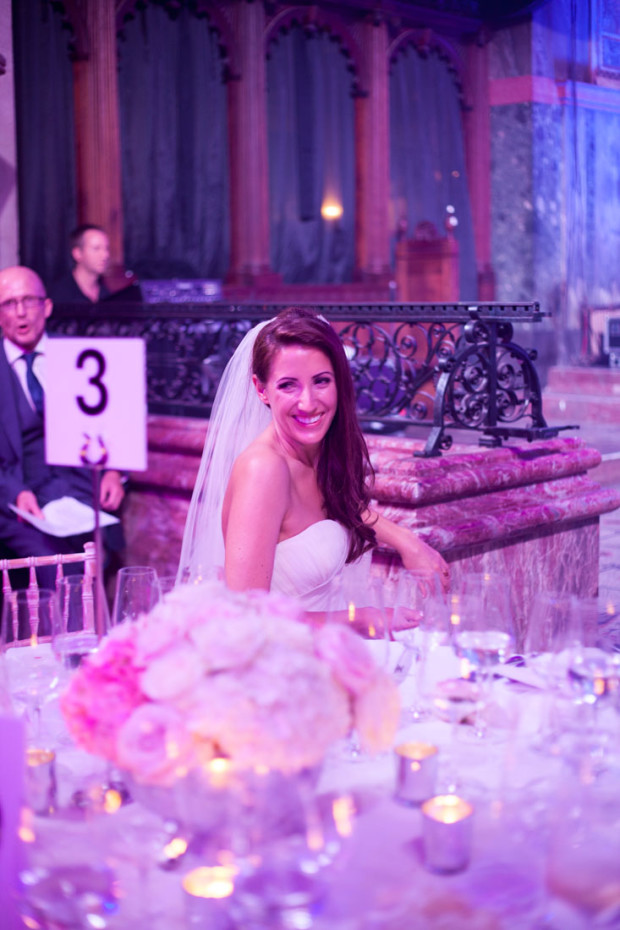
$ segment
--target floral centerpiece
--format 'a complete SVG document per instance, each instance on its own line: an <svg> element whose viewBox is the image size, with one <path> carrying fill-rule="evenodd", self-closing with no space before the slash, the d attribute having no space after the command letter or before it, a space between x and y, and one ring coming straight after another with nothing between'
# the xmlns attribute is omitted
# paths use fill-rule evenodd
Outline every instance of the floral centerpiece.
<svg viewBox="0 0 620 930"><path fill-rule="evenodd" d="M263 767L289 774L320 763L331 744L356 727L364 748L374 751L389 747L396 728L399 706L397 690L389 675L376 665L363 640L344 624L327 624L315 630L301 621L299 605L279 595L265 592L231 592L216 582L177 588L147 615L114 628L102 641L98 651L83 662L62 698L62 710L70 732L80 746L129 772L137 783L167 786L218 756L227 757L238 770Z"/></svg>

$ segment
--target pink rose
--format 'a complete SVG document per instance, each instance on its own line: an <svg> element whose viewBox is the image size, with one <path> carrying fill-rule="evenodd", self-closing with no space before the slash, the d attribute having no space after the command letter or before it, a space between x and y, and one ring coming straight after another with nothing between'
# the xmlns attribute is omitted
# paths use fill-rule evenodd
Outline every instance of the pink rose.
<svg viewBox="0 0 620 930"><path fill-rule="evenodd" d="M332 622L320 628L315 635L315 653L328 664L337 680L354 695L362 694L370 685L377 674L378 669L369 650L362 639L347 626Z"/></svg>
<svg viewBox="0 0 620 930"><path fill-rule="evenodd" d="M141 687L146 696L154 700L173 701L193 689L201 679L204 673L204 664L196 650L186 643L182 643L153 659L146 670L142 673L140 681Z"/></svg>
<svg viewBox="0 0 620 930"><path fill-rule="evenodd" d="M131 772L138 782L168 786L172 785L177 777L186 773L194 762L192 740L185 727L182 716L169 707L151 703L140 706L124 724L118 733L116 757L118 766Z"/></svg>
<svg viewBox="0 0 620 930"><path fill-rule="evenodd" d="M135 646L132 639L127 637L115 637L104 640L98 652L83 663L61 698L61 708L66 720L69 731L79 744L88 751L102 755L114 761L117 730L145 700L139 681L142 669L134 666L133 662Z"/></svg>

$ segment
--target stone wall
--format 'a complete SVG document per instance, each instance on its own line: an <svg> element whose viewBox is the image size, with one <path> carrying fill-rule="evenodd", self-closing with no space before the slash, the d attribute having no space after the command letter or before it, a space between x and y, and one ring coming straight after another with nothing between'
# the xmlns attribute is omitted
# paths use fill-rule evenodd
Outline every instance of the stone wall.
<svg viewBox="0 0 620 930"><path fill-rule="evenodd" d="M451 565L453 585L457 588L464 571L496 571L510 578L515 616L519 630L524 632L532 596L539 590L563 590L583 596L595 596L598 582L598 526L600 514L620 506L620 498L612 488L602 488L588 477L588 471L600 463L600 454L579 439L567 438L488 449L471 446L455 446L440 458L413 458L413 452L424 447L419 439L367 437L377 475L375 492L379 508L388 516L411 528L442 552ZM151 564L163 575L174 574L178 562L185 519L201 455L207 425L203 421L178 418L149 417L149 464L146 473L134 473L125 512L128 564ZM387 577L399 570L396 554L384 551L375 553L374 571Z"/></svg>

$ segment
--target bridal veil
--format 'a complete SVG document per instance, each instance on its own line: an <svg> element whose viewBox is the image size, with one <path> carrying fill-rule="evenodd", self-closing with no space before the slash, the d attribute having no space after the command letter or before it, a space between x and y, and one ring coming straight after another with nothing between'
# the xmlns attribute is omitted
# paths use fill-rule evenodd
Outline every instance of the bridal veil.
<svg viewBox="0 0 620 930"><path fill-rule="evenodd" d="M195 582L214 576L218 568L224 566L224 542L221 521L223 501L233 465L237 457L271 422L271 413L258 397L252 382L252 352L257 335L268 321L263 321L246 334L224 370L213 405L201 462L186 522L177 582Z"/></svg>

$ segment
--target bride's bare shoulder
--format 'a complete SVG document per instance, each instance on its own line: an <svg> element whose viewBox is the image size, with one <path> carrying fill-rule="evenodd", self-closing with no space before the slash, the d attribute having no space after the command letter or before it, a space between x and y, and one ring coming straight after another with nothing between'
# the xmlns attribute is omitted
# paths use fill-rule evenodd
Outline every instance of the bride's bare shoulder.
<svg viewBox="0 0 620 930"><path fill-rule="evenodd" d="M254 483L271 483L275 481L288 483L290 478L290 471L285 457L267 438L261 435L244 450L236 459L232 471L231 478L234 482L250 480Z"/></svg>

